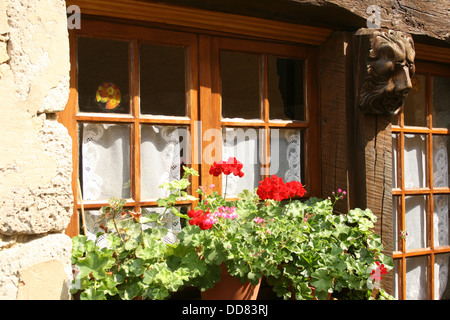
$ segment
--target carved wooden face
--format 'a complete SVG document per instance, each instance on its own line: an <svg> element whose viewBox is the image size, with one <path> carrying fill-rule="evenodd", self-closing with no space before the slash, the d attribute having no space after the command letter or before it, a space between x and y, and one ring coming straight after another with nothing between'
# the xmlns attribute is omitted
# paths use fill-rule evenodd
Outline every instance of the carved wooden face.
<svg viewBox="0 0 450 320"><path fill-rule="evenodd" d="M367 76L364 83L361 88L360 100L360 104L364 111L368 113L379 114L393 114L401 107L408 93L412 87L412 80L415 70L414 62L415 52L412 38L400 32L394 31L383 32L375 31L372 35L371 41L372 45L367 65Z"/></svg>

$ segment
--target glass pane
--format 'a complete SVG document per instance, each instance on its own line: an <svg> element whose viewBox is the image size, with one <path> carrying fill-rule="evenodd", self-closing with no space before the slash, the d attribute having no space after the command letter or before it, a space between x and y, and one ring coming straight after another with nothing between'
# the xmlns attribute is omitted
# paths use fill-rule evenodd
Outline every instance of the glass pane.
<svg viewBox="0 0 450 320"><path fill-rule="evenodd" d="M260 142L258 129L250 128L223 128L222 132L223 146L222 156L223 160L227 160L230 157L236 157L237 160L243 163L242 171L245 175L240 178L232 174L228 175L228 179L222 178L223 187L222 188L224 194L226 190L227 197L233 197L243 190L247 189L252 191L257 187L260 180L261 180L259 156L260 154Z"/></svg>
<svg viewBox="0 0 450 320"><path fill-rule="evenodd" d="M421 135L405 134L404 149L405 147L404 154L405 182L405 188L421 188L426 186L426 135Z"/></svg>
<svg viewBox="0 0 450 320"><path fill-rule="evenodd" d="M401 246L401 238L400 240L401 235L398 231L400 222L398 215L401 211L401 198L397 196L394 196L393 199L393 240L393 251L397 251L400 250Z"/></svg>
<svg viewBox="0 0 450 320"><path fill-rule="evenodd" d="M393 295L396 300L400 299L400 276L399 271L400 265L400 261L399 259L395 259L394 262L394 267L393 271L394 275L393 288Z"/></svg>
<svg viewBox="0 0 450 320"><path fill-rule="evenodd" d="M282 177L284 182L293 181L299 181L303 183L302 179L303 175L303 149L302 151L303 132L299 129L270 129L270 167L269 171L271 176L274 174L280 177Z"/></svg>
<svg viewBox="0 0 450 320"><path fill-rule="evenodd" d="M405 196L405 225L407 234L406 241L406 250L412 249L423 248L427 247L426 238L426 196Z"/></svg>
<svg viewBox="0 0 450 320"><path fill-rule="evenodd" d="M435 287L435 300L450 300L450 283L449 272L450 254L446 253L442 254L435 255L435 283L434 281Z"/></svg>
<svg viewBox="0 0 450 320"><path fill-rule="evenodd" d="M269 56L268 59L268 91L270 111L270 118L273 119L296 120L304 120L305 118L304 91L304 75L303 70L304 62L303 60L299 60Z"/></svg>
<svg viewBox="0 0 450 320"><path fill-rule="evenodd" d="M398 151L398 145L399 139L397 134L393 134L392 137L393 138L392 143L392 186L393 188L397 188L401 186L401 184L397 182L399 177L398 157L399 156Z"/></svg>
<svg viewBox="0 0 450 320"><path fill-rule="evenodd" d="M256 55L222 51L220 54L220 69L221 79L222 101L222 117L229 118L260 119L260 57Z"/></svg>
<svg viewBox="0 0 450 320"><path fill-rule="evenodd" d="M450 128L450 78L446 77L434 76L432 77L433 85L433 92L432 96L433 102L432 111L433 127L438 128Z"/></svg>
<svg viewBox="0 0 450 320"><path fill-rule="evenodd" d="M441 246L450 245L449 234L450 229L449 226L449 204L450 196L447 194L440 195L434 195L433 199L434 199L433 203L434 213L433 219L434 227L434 246Z"/></svg>
<svg viewBox="0 0 450 320"><path fill-rule="evenodd" d="M80 161L84 200L106 200L111 197L122 198L130 198L130 189L124 187L130 180L130 127L127 125L103 124L89 124L85 123L80 126L81 152L81 161Z"/></svg>
<svg viewBox="0 0 450 320"><path fill-rule="evenodd" d="M173 47L144 44L140 44L140 106L142 114L162 115L173 116L185 116L186 112L185 63L185 49L181 47Z"/></svg>
<svg viewBox="0 0 450 320"><path fill-rule="evenodd" d="M449 187L449 179L450 181L449 172L450 142L450 137L446 136L434 135L433 138L433 183L434 187Z"/></svg>
<svg viewBox="0 0 450 320"><path fill-rule="evenodd" d="M412 257L406 259L406 300L427 300L427 256L420 256L418 257Z"/></svg>
<svg viewBox="0 0 450 320"><path fill-rule="evenodd" d="M413 87L411 91L409 92L404 105L404 124L407 126L420 126L424 127L427 126L427 119L426 112L427 114L426 93L426 76L420 74L415 76L412 80Z"/></svg>
<svg viewBox="0 0 450 320"><path fill-rule="evenodd" d="M129 93L129 73L128 42L124 41L80 37L78 40L78 90L79 108L81 112L114 113L130 113L129 102L130 98Z"/></svg>
<svg viewBox="0 0 450 320"><path fill-rule="evenodd" d="M186 164L190 157L188 153L190 149L188 143L189 142L187 129L170 126L164 126L142 125L141 130L141 197L148 199L156 199L167 196L168 192L158 186L164 183L180 179L182 174L181 171L183 163Z"/></svg>

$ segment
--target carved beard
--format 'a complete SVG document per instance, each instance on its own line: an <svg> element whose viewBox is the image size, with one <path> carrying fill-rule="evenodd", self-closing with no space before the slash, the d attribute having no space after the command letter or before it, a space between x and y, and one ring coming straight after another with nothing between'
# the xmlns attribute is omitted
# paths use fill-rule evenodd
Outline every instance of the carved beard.
<svg viewBox="0 0 450 320"><path fill-rule="evenodd" d="M388 82L389 80L382 81L374 79L375 77L369 75L363 85L360 96L360 105L362 109L365 113L378 114L395 114L402 105L407 95L403 93L398 93L394 90L387 90Z"/></svg>

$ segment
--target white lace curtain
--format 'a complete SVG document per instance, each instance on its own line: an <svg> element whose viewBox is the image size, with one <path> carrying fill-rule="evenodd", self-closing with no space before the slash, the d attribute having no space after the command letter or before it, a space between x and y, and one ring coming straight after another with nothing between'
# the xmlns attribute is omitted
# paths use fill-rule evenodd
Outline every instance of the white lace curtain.
<svg viewBox="0 0 450 320"><path fill-rule="evenodd" d="M106 200L111 197L130 198L130 189L126 186L130 180L130 147L129 142L130 128L126 125L100 124L82 124L82 142L81 149L82 155L81 168L83 187L83 200ZM168 195L159 187L162 183L180 179L180 167L181 163L180 148L184 140L179 138L186 134L186 129L164 126L143 126L141 134L142 173L141 178L142 197L156 199ZM173 243L176 239L176 234L181 230L179 218L169 212L164 216L165 226L170 231L163 240ZM88 237L93 239L100 230L98 222L100 216L98 211L91 210L85 213ZM162 213L162 208L145 208L145 211ZM103 237L98 244L105 245Z"/></svg>
<svg viewBox="0 0 450 320"><path fill-rule="evenodd" d="M426 187L426 135L419 135L405 134L404 151L405 188L415 188ZM405 225L407 234L406 243L406 250L426 247L427 232L426 217L426 197L419 195L406 196L405 203ZM408 258L406 265L407 270L406 277L406 299L427 299L427 257L420 257ZM434 238L434 246L442 246L449 245L449 195L434 194L434 203L433 222ZM448 137L435 135L433 139L433 181L434 187L449 187L448 157L449 151ZM440 254L435 256L435 299L442 299L447 290L450 254ZM397 238L397 218L396 205L394 205L394 234ZM394 148L394 170L393 177L397 176L395 163L397 163L398 157L396 148ZM398 290L397 276L393 287ZM396 144L396 138L393 139L394 147ZM395 178L393 185L396 186Z"/></svg>
<svg viewBox="0 0 450 320"><path fill-rule="evenodd" d="M222 179L223 191L226 187L227 196L235 196L244 189L253 190L258 187L261 176L260 163L266 161L262 155L263 150L264 130L233 128L223 128L223 159L227 159L230 157L235 157L244 164L243 168L244 176L240 178L233 175L228 176L228 181ZM269 173L282 177L285 182L290 181L301 181L301 137L300 130L296 129L271 129L270 136L270 162L268 161L270 165Z"/></svg>

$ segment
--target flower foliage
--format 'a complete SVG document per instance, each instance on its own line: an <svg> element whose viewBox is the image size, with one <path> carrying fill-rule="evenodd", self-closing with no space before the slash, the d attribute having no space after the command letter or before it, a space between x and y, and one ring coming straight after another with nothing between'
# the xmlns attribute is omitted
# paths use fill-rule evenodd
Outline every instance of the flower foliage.
<svg viewBox="0 0 450 320"><path fill-rule="evenodd" d="M276 176L266 177L254 191L245 190L239 194L237 200L230 201L214 190L215 186L211 185L208 194L202 186L197 190L198 198L187 194L190 175L199 175L195 170L184 167L184 178L161 185L170 193L166 198L158 199L159 206L188 222L177 236L178 241L171 245L161 240L167 230L161 227L144 229L142 225L148 221L159 222L163 215L147 215L130 212L116 222L115 216L122 216L124 200L117 206L104 207L103 212L113 217L103 229L108 238L109 248L98 248L95 243L83 236L74 239L72 261L80 271L75 280L78 285L72 292L80 291L83 299L103 299L112 298L131 299L137 296L150 299L165 299L185 285L195 286L203 291L214 286L220 279L220 265L225 264L227 271L242 282L247 280L256 285L264 276L277 295L285 299L326 299L330 293L339 299L371 299L377 291L377 298L392 298L377 286L381 277L393 268L392 259L384 255L380 236L371 231L377 218L370 210L354 209L345 214L335 214L334 204L346 195L345 191L340 190L327 199L312 198L299 200L307 194L304 186L298 181L284 182L282 178ZM211 166L210 174L216 176L233 174L242 178L243 165L233 157L225 161L216 162ZM181 213L176 205L180 199L194 200L197 205L185 214Z"/></svg>

